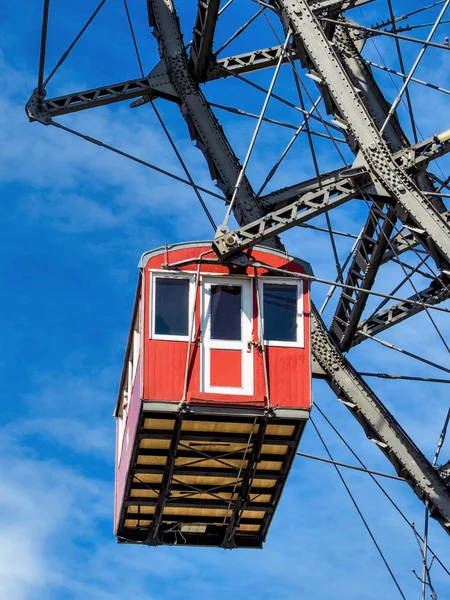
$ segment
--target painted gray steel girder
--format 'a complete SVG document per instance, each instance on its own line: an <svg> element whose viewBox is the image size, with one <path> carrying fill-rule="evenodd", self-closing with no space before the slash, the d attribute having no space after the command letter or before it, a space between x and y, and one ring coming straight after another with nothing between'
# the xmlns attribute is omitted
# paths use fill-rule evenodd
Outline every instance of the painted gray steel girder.
<svg viewBox="0 0 450 600"><path fill-rule="evenodd" d="M373 76L371 69L362 58L360 54L365 43L364 39L356 38L354 30L337 24L332 30L331 40L341 63L355 88L359 90L359 96L377 129L381 129L389 110L390 106ZM384 136L390 149L393 153L411 145L400 124L395 113L390 120L384 132ZM330 113L336 112L340 113L340 107L333 104L329 107ZM355 153L358 148L349 143ZM353 23L347 19L342 18L343 22Z"/></svg>
<svg viewBox="0 0 450 600"><path fill-rule="evenodd" d="M336 180L332 177L320 187L304 193L295 202L269 212L266 216L242 226L234 232L229 232L216 236L213 245L220 258L224 260L236 254L237 250L242 251L296 226L306 222L315 217L361 195L361 189L367 181L368 174L363 167L359 172L355 172L352 177L341 177ZM357 184L357 179L362 182Z"/></svg>
<svg viewBox="0 0 450 600"><path fill-rule="evenodd" d="M428 501L431 515L439 521L446 531L450 534L450 488L398 423L351 365L342 355L332 341L317 310L312 307L312 346L314 359L325 373L332 389L362 426L368 438L377 444L393 465L398 475L404 477L417 496L424 502Z"/></svg>
<svg viewBox="0 0 450 600"><path fill-rule="evenodd" d="M382 204L373 203L371 211L366 222L346 278L345 285L354 286L364 290L371 290L396 220L394 207L386 204L385 208ZM342 351L348 350L351 345L353 337L368 299L366 294L343 288L332 322L331 331L338 342Z"/></svg>
<svg viewBox="0 0 450 600"><path fill-rule="evenodd" d="M433 279L430 285L425 289L411 296L407 299L392 305L360 323L356 332L351 341L351 347L359 344L368 338L365 334L373 336L407 319L408 318L425 310L423 306L417 303L422 302L428 304L438 304L450 298L450 293L449 289L450 283L448 280L445 284L439 279Z"/></svg>
<svg viewBox="0 0 450 600"><path fill-rule="evenodd" d="M198 0L198 6L190 51L189 64L194 78L198 81L203 81L211 58L214 34L217 19L219 10L220 0Z"/></svg>
<svg viewBox="0 0 450 600"><path fill-rule="evenodd" d="M106 105L147 95L154 97L161 97L178 102L178 96L169 78L163 62L161 60L147 77L133 79L83 91L76 92L53 98L47 99L40 103L35 90L26 106L26 111L30 121L36 120L46 124L51 124L51 118L87 109Z"/></svg>
<svg viewBox="0 0 450 600"><path fill-rule="evenodd" d="M450 268L450 231L445 221L414 183L395 162L386 143L375 126L356 89L341 64L322 28L304 0L279 0L285 22L289 23L296 36L299 45L298 50L299 55L305 54L323 80L348 127L357 142L362 155L373 175L372 179L385 191L387 196L397 201L402 210L397 210L399 217L405 222L409 222L425 234L421 240L441 268L446 269Z"/></svg>
<svg viewBox="0 0 450 600"><path fill-rule="evenodd" d="M316 177L275 191L260 197L260 200L263 205L265 214L294 202L298 200L303 193L318 189L323 185L338 181L350 175L346 175L347 169L343 168L339 168L327 173L321 174L319 178ZM430 138L424 141L396 152L393 156L394 160L404 169L415 177L420 173L427 174L425 170L430 162L450 152L450 142L442 144L436 142L435 138ZM377 192L372 185L372 190L369 188L361 188L366 194L373 194ZM401 245L403 251L403 247L406 243L412 241L408 238ZM441 216L449 220L450 216L446 213ZM383 258L383 263L391 258ZM384 256L388 257L388 250ZM415 238L413 243L417 245ZM381 196L378 200L382 200Z"/></svg>
<svg viewBox="0 0 450 600"><path fill-rule="evenodd" d="M372 210L369 214L346 277L345 283L350 286L358 287L365 290L371 289L374 283L396 221L396 215L393 206L387 206L383 211L383 205L368 201L372 206ZM370 69L362 59L360 55L364 42L356 39L353 30L338 25L333 29L332 39L334 47L340 60L353 84L359 91L360 98L377 128L381 129L389 110L389 105L374 78ZM369 296L355 290L343 289L340 296L332 321L331 330L343 351L348 350ZM395 113L385 129L385 137L392 153L410 145L398 121ZM350 146L355 153L358 149L358 143L351 134L348 138ZM329 108L329 112L340 111L333 103ZM430 181L428 186L433 189Z"/></svg>
<svg viewBox="0 0 450 600"><path fill-rule="evenodd" d="M397 218L393 207L387 205L383 214L382 206L368 200L372 206L365 225L346 278L345 284L367 290L372 288L386 252L390 245L390 237L394 229ZM353 29L337 25L334 30L332 39L334 48L353 84L359 91L359 95L377 129L381 129L386 118L390 107L374 78L370 68L360 56L362 45L361 40L357 40ZM360 294L357 290L344 290L341 293L332 322L331 329L344 352L352 346L352 340L368 299L368 294ZM396 114L394 113L383 133L391 152L398 152L411 146L401 127ZM411 170L411 176L418 188L424 191L434 191L434 186L424 170L424 165L417 169L417 162ZM433 203L441 213L445 208L442 203L436 199Z"/></svg>
<svg viewBox="0 0 450 600"><path fill-rule="evenodd" d="M373 186L372 174L363 167L347 169L339 169L323 175L282 189L260 197L260 202L265 216L235 230L215 237L214 244L219 257L228 258L272 236L277 235L293 227L301 224L354 198L362 198L366 195L375 196L380 203L384 197L376 197L378 190ZM416 149L423 149L424 143L405 148L393 155L393 159L401 164L406 172L414 172L418 160L423 170L429 161L450 151L450 142L444 145L436 144L431 138L427 143L429 151L416 157ZM383 261L387 254L380 251L377 258ZM373 237L367 237L367 243L375 243ZM372 248L364 256L374 255ZM388 237L383 236L383 240L388 244Z"/></svg>
<svg viewBox="0 0 450 600"><path fill-rule="evenodd" d="M240 164L208 103L190 73L178 20L172 0L151 0L148 4L151 23L154 27L161 57L165 62L170 79L179 96L181 112L187 123L191 137L205 156L212 178L215 179L227 198L231 198L240 170ZM262 216L261 208L246 177L244 177L239 188L234 204L234 212L239 221L248 221L257 219ZM282 247L280 242L268 239L265 244L274 247Z"/></svg>

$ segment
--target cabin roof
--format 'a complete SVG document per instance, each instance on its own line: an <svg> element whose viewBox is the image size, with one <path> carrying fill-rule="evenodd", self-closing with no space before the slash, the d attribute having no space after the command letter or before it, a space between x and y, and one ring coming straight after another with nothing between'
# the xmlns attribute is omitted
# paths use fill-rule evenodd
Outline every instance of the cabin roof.
<svg viewBox="0 0 450 600"><path fill-rule="evenodd" d="M181 242L160 247L143 253L139 262L138 267L143 270L152 256L156 256L167 250L168 251L175 249L191 248L198 246L212 246L212 240L200 240L202 241ZM293 256L282 251L273 249L265 246L257 245L254 249L278 256L282 256L302 266L307 275L314 275L310 263L299 258Z"/></svg>

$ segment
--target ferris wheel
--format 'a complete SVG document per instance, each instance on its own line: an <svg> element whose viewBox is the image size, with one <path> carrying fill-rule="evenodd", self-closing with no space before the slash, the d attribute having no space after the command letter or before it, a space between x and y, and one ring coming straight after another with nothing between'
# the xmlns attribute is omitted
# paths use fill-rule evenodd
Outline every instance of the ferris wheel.
<svg viewBox="0 0 450 600"><path fill-rule="evenodd" d="M355 417L368 439L382 451L399 477L425 506L425 527L414 525L398 510L418 541L423 560L421 591L436 596L429 569L430 557L449 575L445 562L428 547L429 515L450 535L450 465L441 454L450 415L445 395L434 456L427 458L418 434L412 439L403 427L403 414L396 405L396 384L410 382L406 393L430 396L450 383L445 323L450 309L450 231L447 203L450 196L450 124L447 118L450 84L447 78L450 44L445 34L450 0L415 6L359 0L228 0L200 0L197 6L165 0L150 0L131 6L124 0L123 20L136 61L135 78L51 98L51 81L107 2L102 0L50 72L45 69L50 2L44 1L38 84L26 106L28 118L60 129L134 162L189 188L211 225L212 246L198 245L198 249L232 273L266 268L272 292L294 273L278 257L297 255L312 264L312 271L303 265L298 275L311 291L311 305L302 305L309 318L312 378L327 382L335 398ZM134 111L151 110L176 155L181 170L172 171L65 123L64 115L121 102L128 103ZM159 512L160 522L136 518L133 542L183 543L206 533L193 517L189 525L165 527L165 538L157 532L163 522L165 502L156 496L154 515ZM216 190L210 185L201 166L202 184L179 148L181 114L187 134L201 152ZM227 542L218 543L216 533L207 544L230 547L240 524L239 507L226 525ZM185 255L168 256L171 246L160 251L161 261L155 268L184 268ZM328 461L341 473L348 465L335 462L314 420L312 424L324 446ZM161 487L173 485L173 467L167 454ZM267 376L263 342L251 341L248 351L261 353L262 371ZM314 397L317 412L347 445L340 431L320 408L320 399ZM358 469L366 471L380 488L383 474L369 470L355 454ZM381 550L377 548L401 595L405 598ZM152 44L159 57L151 63L146 55ZM167 447L180 445L181 416L177 440L169 439ZM257 527L250 516L240 532ZM263 420L259 422L260 452L264 442ZM189 281L195 301L199 279ZM249 469L248 449L238 449ZM190 357L192 332L187 331L188 361ZM253 413L245 423L253 435ZM144 39L149 26L156 40ZM202 453L216 451L209 444L202 447ZM377 544L356 503L357 512ZM188 385L186 378L182 401L187 399ZM205 284L212 299L211 277ZM231 505L236 491L235 485L228 498ZM297 445L304 422L295 433ZM154 324L153 337L160 335Z"/></svg>

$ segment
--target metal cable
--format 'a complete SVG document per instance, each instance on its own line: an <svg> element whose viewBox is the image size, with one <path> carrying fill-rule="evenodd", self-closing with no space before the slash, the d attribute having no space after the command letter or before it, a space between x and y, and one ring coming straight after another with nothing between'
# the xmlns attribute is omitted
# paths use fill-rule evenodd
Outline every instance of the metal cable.
<svg viewBox="0 0 450 600"><path fill-rule="evenodd" d="M43 81L44 77L46 47L48 27L49 10L50 0L44 0L43 8L42 25L41 31L40 52L38 74L37 93L42 102L44 92L45 82Z"/></svg>
<svg viewBox="0 0 450 600"><path fill-rule="evenodd" d="M400 302L406 302L412 306L418 305L416 306L426 307L441 312L450 313L450 308L441 307L400 297L371 290L362 289L358 287L349 285L303 273L301 274L294 273L281 268L277 268L260 261L254 261L252 265L264 266L266 269L276 273L281 273L288 277L302 279L313 282L322 283L341 288L360 292L368 295L372 295Z"/></svg>
<svg viewBox="0 0 450 600"><path fill-rule="evenodd" d="M436 597L431 581L430 570L431 564L429 568L427 563L428 541L429 511L429 503L427 500L425 508L424 533L423 550L423 562L422 585L422 600L425 600L425 594L427 582L431 590ZM435 467L443 444L444 443L450 418L450 407L447 412L446 418L439 438L434 457L432 462L432 466Z"/></svg>
<svg viewBox="0 0 450 600"><path fill-rule="evenodd" d="M284 56L286 51L289 40L292 32L288 31L285 42L276 67L268 90L264 101L262 109L251 140L247 152L245 159L239 173L228 208L222 226L226 227L234 205L238 192L246 171L247 166L251 156L261 125L275 85L282 62Z"/></svg>
<svg viewBox="0 0 450 600"><path fill-rule="evenodd" d="M246 28L258 17L265 11L265 7L264 7L258 11L243 25L214 53L216 57L235 39L244 32Z"/></svg>
<svg viewBox="0 0 450 600"><path fill-rule="evenodd" d="M390 68L385 65L380 65L371 61L367 59L363 59L366 64L368 65L387 72L388 73L396 75L405 78L406 76L405 72L400 72ZM437 91L450 95L450 90L441 87L435 84L428 82L412 77L411 81Z"/></svg>
<svg viewBox="0 0 450 600"><path fill-rule="evenodd" d="M45 81L43 86L46 86L56 72L65 61L76 44L89 26L105 3L107 0L101 0L99 4L88 19L80 31L74 39L67 49L62 55L53 69Z"/></svg>
<svg viewBox="0 0 450 600"><path fill-rule="evenodd" d="M201 205L206 215L212 226L214 231L216 231L217 227L214 220L193 179L171 135L153 101L151 101L152 108L159 122L187 177L194 190ZM131 36L142 77L144 77L144 73L141 59L132 21L128 6L128 0L124 0L124 4Z"/></svg>
<svg viewBox="0 0 450 600"><path fill-rule="evenodd" d="M441 332L427 308L424 305L424 309L433 326L447 351L450 355L450 349ZM408 274L403 264L399 261L400 266L403 271L406 278L408 280L416 295L419 296L419 292L416 287L411 278L414 273L414 271ZM398 253L391 241L378 223L377 227L379 231L384 237L395 256L398 260L399 256ZM363 199L368 207L370 212L374 218L377 224L377 218L373 208L368 201L366 196L363 191ZM391 218L387 215L384 216L395 229L395 224ZM424 263L426 265L424 260L420 264Z"/></svg>
<svg viewBox="0 0 450 600"><path fill-rule="evenodd" d="M409 113L414 140L417 145L418 142L417 132L416 128L412 106L411 98L408 87L405 92L408 111ZM395 37L395 43L400 67L403 73L405 71L405 67L403 57L399 40ZM390 16L392 21L392 28L394 33L397 33L396 24L392 3L392 0L387 0L389 11ZM406 80L406 74L404 79Z"/></svg>
<svg viewBox="0 0 450 600"><path fill-rule="evenodd" d="M410 17L414 15L425 11L435 7L444 3L446 0L439 0L439 1L427 6L418 9L406 14L402 14L399 18L394 16L394 20L397 22L405 20ZM390 25L393 22L390 20L374 25L372 28L376 29Z"/></svg>
<svg viewBox="0 0 450 600"><path fill-rule="evenodd" d="M335 426L320 408L316 402L314 402L314 406L343 443L363 468L367 468L365 464L345 439ZM373 475L369 473L369 475L374 482L402 518L415 533L414 526L391 497L388 493ZM437 561L447 574L450 576L450 571L442 562L434 552L428 547ZM416 532L419 537L423 543L423 538Z"/></svg>
<svg viewBox="0 0 450 600"><path fill-rule="evenodd" d="M137 157L129 154L101 141L95 138L88 136L54 121L52 121L50 125L66 131L91 143L109 150L121 156L122 156L158 172L195 189L197 189L207 194L224 201L224 197L201 186L191 183L191 181L185 179L155 165Z"/></svg>
<svg viewBox="0 0 450 600"><path fill-rule="evenodd" d="M365 372L359 371L359 375L363 377L373 377L386 379L397 380L417 381L431 383L450 384L450 379L446 379L425 377L412 376L383 373Z"/></svg>
<svg viewBox="0 0 450 600"><path fill-rule="evenodd" d="M352 23L340 21L338 20L325 17L320 17L320 21L326 22L339 25L364 32L372 33L378 36L382 36L395 37L400 40L403 40L416 43L427 46L439 48L445 50L450 50L450 46L445 45L410 37L392 33L386 31L382 31Z"/></svg>
<svg viewBox="0 0 450 600"><path fill-rule="evenodd" d="M129 10L128 4L128 0L123 0L130 32L132 39L139 67L142 77L144 77L144 72L142 63L140 55L134 30L134 28Z"/></svg>
<svg viewBox="0 0 450 600"><path fill-rule="evenodd" d="M396 98L390 108L384 123L379 132L382 133L387 125L401 100L403 94L407 88L411 78L412 78L435 32L447 9L450 4L450 0L446 0L446 1L436 21L416 59Z"/></svg>
<svg viewBox="0 0 450 600"><path fill-rule="evenodd" d="M409 357L424 363L428 365L448 373L450 373L450 369L436 363L420 356L414 353L410 352L391 343L376 337L365 332L361 331L360 333L365 337L372 340L389 349L394 350Z"/></svg>
<svg viewBox="0 0 450 600"><path fill-rule="evenodd" d="M390 566L372 532L356 501L347 484L339 468L335 463L333 465L353 504L367 531L393 581L403 599L403 600L407 600ZM311 416L309 420L310 420L326 452L331 460L334 460L332 455Z"/></svg>
<svg viewBox="0 0 450 600"><path fill-rule="evenodd" d="M242 81L252 87L265 94L267 94L268 90L243 76L236 72L220 64L221 69L226 72L231 76L236 78ZM276 94L272 93L272 97L280 102L285 105L301 113L306 116L308 116L308 112L304 111L293 103L286 99ZM341 134L343 129L332 123L327 122L327 128L333 129ZM310 118L319 122L323 121L316 115L312 114Z"/></svg>

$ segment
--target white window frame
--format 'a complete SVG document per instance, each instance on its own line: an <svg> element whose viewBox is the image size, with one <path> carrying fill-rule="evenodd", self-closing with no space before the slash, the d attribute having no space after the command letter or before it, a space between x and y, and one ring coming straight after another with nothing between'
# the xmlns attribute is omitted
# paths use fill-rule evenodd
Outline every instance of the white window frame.
<svg viewBox="0 0 450 600"><path fill-rule="evenodd" d="M304 310L303 306L304 302L304 282L290 279L260 277L258 280L259 290L261 301L261 318L260 325L262 325L263 331L260 332L260 337L264 336L264 284L270 284L296 286L297 290L297 329L297 341L290 341L264 340L264 346L289 347L295 347L304 348Z"/></svg>
<svg viewBox="0 0 450 600"><path fill-rule="evenodd" d="M172 341L189 341L189 329L191 325L190 321L192 316L195 300L195 275L183 272L173 272L162 270L150 270L150 288L149 293L151 298L149 320L150 318L149 339ZM159 334L155 334L155 323L156 279L160 278L173 279L186 279L189 281L188 298L188 335L183 336L179 335ZM192 338L195 339L196 320L196 316L194 313L194 325L192 329Z"/></svg>
<svg viewBox="0 0 450 600"><path fill-rule="evenodd" d="M253 278L246 276L242 277L231 275L224 277L223 273L203 273L201 283L202 288L200 313L202 318L201 367L201 391L208 393L239 395L253 395L254 391L254 347L252 344L250 353L246 352L247 344L252 339L253 319ZM207 304L206 298L207 290L211 285L240 285L243 289L241 311L241 326L242 340L238 341L224 340L211 340L208 334L210 330L210 315L206 312ZM216 345L221 349L235 349L236 345L242 345L242 387L214 386L209 385L210 365L210 356L209 352ZM248 285L248 296L243 290Z"/></svg>

